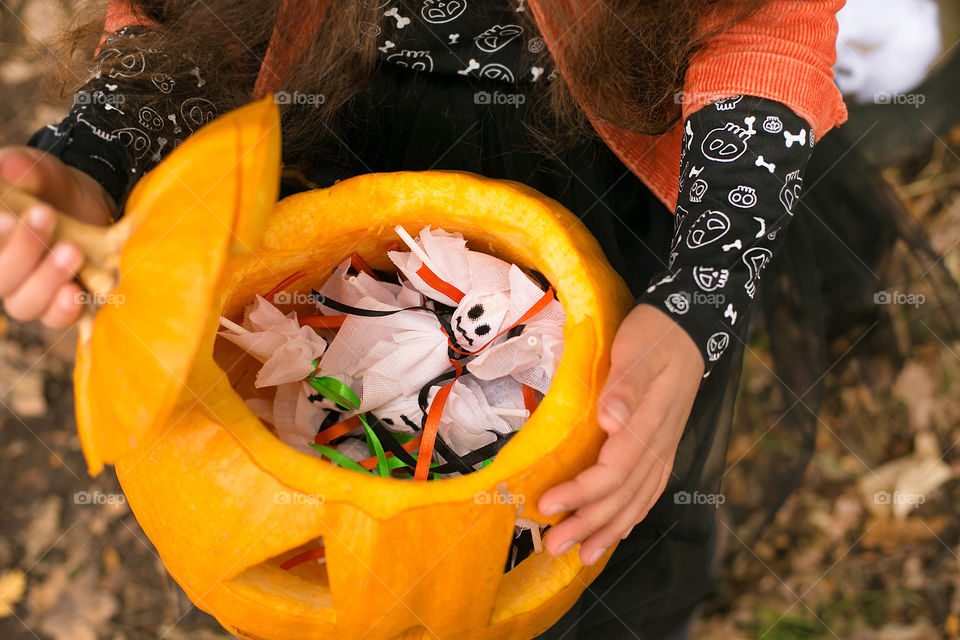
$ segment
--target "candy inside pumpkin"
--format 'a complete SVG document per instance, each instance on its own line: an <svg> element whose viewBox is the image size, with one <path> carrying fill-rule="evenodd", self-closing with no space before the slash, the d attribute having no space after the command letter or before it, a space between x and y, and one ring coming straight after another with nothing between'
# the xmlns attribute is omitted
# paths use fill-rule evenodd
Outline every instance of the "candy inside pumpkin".
<svg viewBox="0 0 960 640"><path fill-rule="evenodd" d="M142 228L152 230L124 249L122 288L128 302L95 319L91 336L82 342L77 374L78 414L84 415L84 446L92 469L113 461L133 511L170 571L191 598L233 632L248 638L532 637L558 620L605 564L583 567L574 548L559 559L539 553L505 575L502 569L517 515L550 524L535 507L544 490L575 475L594 460L604 437L594 420L596 396L603 385L613 333L632 302L627 290L585 228L559 204L522 185L456 172L370 174L282 200L269 213L258 250L240 254L275 195L279 124L272 104L258 103L199 133L167 159L173 167L192 167L174 179L144 180L133 203L150 211ZM555 285L567 314L563 359L549 392L529 421L488 467L467 476L429 484L366 476L292 450L271 435L230 384L230 346L214 348L219 316L237 319L248 301L299 270L311 274L288 290L306 294L340 260L354 251L375 263L392 241L396 224L417 228L430 224L461 232L472 244L513 263L535 266ZM322 538L327 565L291 572L280 566ZM178 220L175 209L199 218L191 232L209 234L203 240L163 230ZM212 167L260 167L230 174L221 190L210 182L222 173ZM132 340L158 326L169 332L138 347ZM150 281L132 276L139 262L149 262ZM127 342L109 342L110 331L129 336ZM204 184L222 197L205 199Z"/></svg>

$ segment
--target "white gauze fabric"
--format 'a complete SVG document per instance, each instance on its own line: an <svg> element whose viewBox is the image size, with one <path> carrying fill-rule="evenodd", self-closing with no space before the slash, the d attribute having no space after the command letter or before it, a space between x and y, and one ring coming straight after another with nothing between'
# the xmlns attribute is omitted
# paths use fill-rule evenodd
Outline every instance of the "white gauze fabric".
<svg viewBox="0 0 960 640"><path fill-rule="evenodd" d="M314 371L313 360L323 354L327 346L327 342L308 326L300 327L295 312L285 314L264 298L258 295L255 300L246 307L242 326L249 333L235 333L230 330L219 331L220 335L241 347L263 363L256 377L255 386L259 388L303 380Z"/></svg>
<svg viewBox="0 0 960 640"><path fill-rule="evenodd" d="M479 383L467 374L455 382L445 403L438 428L438 434L459 455L464 455L493 441L497 438L490 430L503 434L511 433L515 429L493 411ZM428 397L431 407L440 386L432 388Z"/></svg>
<svg viewBox="0 0 960 640"><path fill-rule="evenodd" d="M492 380L505 376L509 376L546 394L555 373L563 351L563 325L565 321L565 313L561 304L556 300L551 300L544 309L524 323L524 328L519 336L498 339L495 343L469 361L468 369L476 377L483 380ZM543 290L516 266L512 266L510 273L510 308L504 320L504 326L510 326L532 307L544 294Z"/></svg>
<svg viewBox="0 0 960 640"><path fill-rule="evenodd" d="M365 412L382 405L398 397L416 393L426 383L451 367L447 352L448 341L436 316L424 311L403 311L392 315L380 317L349 316L331 342L320 364L320 375L343 374L362 379L362 386L360 411ZM366 296L358 305L371 310L393 310L397 307L380 303Z"/></svg>
<svg viewBox="0 0 960 640"><path fill-rule="evenodd" d="M412 395L400 396L372 410L372 412L384 425L389 431L404 433L415 433L422 424L424 415L418 403L419 390ZM417 428L412 427L409 423L413 423Z"/></svg>
<svg viewBox="0 0 960 640"><path fill-rule="evenodd" d="M303 381L278 385L273 401L259 398L249 399L245 402L254 414L273 425L280 440L299 451L318 456L318 452L307 445L313 441L319 426L326 417L331 406L328 402L319 403L310 401L307 396L314 391Z"/></svg>
<svg viewBox="0 0 960 640"><path fill-rule="evenodd" d="M406 308L423 305L423 296L408 283L402 285L377 280L362 272L353 277L347 273L352 261L348 258L336 268L330 278L317 290L320 294L338 302L360 308L369 308L363 306L363 299L369 297L385 305L397 308ZM340 312L318 303L318 308L323 315L340 315Z"/></svg>
<svg viewBox="0 0 960 640"><path fill-rule="evenodd" d="M358 462L370 457L369 448L364 440L357 438L349 438L334 447L338 451L355 461Z"/></svg>
<svg viewBox="0 0 960 640"><path fill-rule="evenodd" d="M419 245L436 268L436 275L465 294L475 291L479 293L491 293L509 289L508 272L511 264L490 255L466 249L466 241L460 233L449 233L440 229L432 230L428 225L419 234ZM457 302L427 285L415 272L424 264L413 252L388 252L389 257L413 287L425 295L446 305L456 307Z"/></svg>

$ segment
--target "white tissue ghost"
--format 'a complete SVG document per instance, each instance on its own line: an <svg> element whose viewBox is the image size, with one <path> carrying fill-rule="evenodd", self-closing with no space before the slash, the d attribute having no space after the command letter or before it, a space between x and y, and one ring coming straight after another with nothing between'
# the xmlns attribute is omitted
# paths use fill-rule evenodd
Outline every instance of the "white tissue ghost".
<svg viewBox="0 0 960 640"><path fill-rule="evenodd" d="M472 376L466 375L455 382L445 402L438 427L438 434L457 455L465 455L496 440L498 434L506 434L516 430L512 426L494 412L479 383ZM428 397L431 407L441 386L432 387Z"/></svg>
<svg viewBox="0 0 960 640"><path fill-rule="evenodd" d="M415 433L421 429L424 415L418 403L419 392L405 396L401 396L393 399L371 411L389 431L404 433Z"/></svg>
<svg viewBox="0 0 960 640"><path fill-rule="evenodd" d="M448 355L448 340L436 316L426 311L400 311L394 314L380 317L348 316L328 347L320 363L320 376L340 374L362 379L360 412L364 412L382 405L398 397L418 392L422 386L451 367ZM396 310L394 306L381 304L370 298L363 298L363 307L373 310Z"/></svg>
<svg viewBox="0 0 960 640"><path fill-rule="evenodd" d="M352 261L348 259L340 264L317 291L322 295L338 302L354 307L365 308L364 299L369 297L382 304L398 308L407 308L419 306L423 303L423 296L406 282L402 285L378 280L363 272L353 275L347 274ZM343 313L318 303L319 311L325 315L339 315Z"/></svg>
<svg viewBox="0 0 960 640"><path fill-rule="evenodd" d="M274 399L252 398L246 400L247 407L258 417L264 421L273 425L280 440L298 451L319 457L318 452L307 445L314 440L320 426L333 407L332 403L327 402L319 403L310 401L309 396L313 391L305 382L292 382L277 386Z"/></svg>
<svg viewBox="0 0 960 640"><path fill-rule="evenodd" d="M255 386L259 388L303 380L314 371L313 360L323 354L327 346L326 341L318 335L313 328L300 326L295 312L285 314L264 298L257 295L255 301L246 307L242 326L248 333L236 333L231 330L220 331L219 335L236 344L264 363L256 377Z"/></svg>
<svg viewBox="0 0 960 640"><path fill-rule="evenodd" d="M479 351L493 340L501 330L510 307L510 297L507 292L499 291L490 293L473 291L465 295L450 319L451 327L458 343L462 349L471 352Z"/></svg>
<svg viewBox="0 0 960 640"><path fill-rule="evenodd" d="M428 225L419 234L419 244L435 268L435 275L464 294L506 291L509 287L508 275L510 264L493 256L467 249L463 234L446 232L440 229L432 230ZM428 297L449 306L458 307L458 302L431 287L416 273L423 263L414 252L397 252L387 254L413 287Z"/></svg>
<svg viewBox="0 0 960 640"><path fill-rule="evenodd" d="M555 299L549 302L543 310L524 322L521 333L513 337L500 339L469 361L468 369L476 377L482 380L493 380L507 375L543 393L549 388L562 354L565 314L561 304ZM510 309L504 320L504 326L510 326L526 313L545 293L515 265L510 271Z"/></svg>

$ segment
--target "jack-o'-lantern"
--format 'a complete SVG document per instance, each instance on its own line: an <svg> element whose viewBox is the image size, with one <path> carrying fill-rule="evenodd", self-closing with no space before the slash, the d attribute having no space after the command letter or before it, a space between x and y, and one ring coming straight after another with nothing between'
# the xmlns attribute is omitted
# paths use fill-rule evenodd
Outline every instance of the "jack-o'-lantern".
<svg viewBox="0 0 960 640"><path fill-rule="evenodd" d="M91 472L114 463L130 506L172 575L195 603L240 637L269 639L354 638L530 638L550 627L572 604L606 563L584 566L575 547L559 558L537 552L506 573L503 569L518 515L542 524L558 522L539 513L536 505L544 490L571 478L594 461L604 437L595 420L596 400L606 375L614 332L632 303L627 289L584 226L562 206L522 184L451 171L405 172L363 175L276 202L279 166L279 121L275 106L266 100L221 117L188 140L136 186L124 216L132 230L121 251L116 304L104 304L81 335L75 378L78 425ZM551 282L566 313L563 356L552 385L533 415L487 467L461 477L424 482L361 474L291 449L276 437L250 411L231 383L224 342L215 340L220 316L237 319L249 301L296 272L308 274L286 290L307 295L345 257L357 252L375 268L386 269L386 250L399 223L415 228L431 225L462 233L474 246L516 264L536 268ZM322 543L326 561L284 569L290 559Z"/></svg>

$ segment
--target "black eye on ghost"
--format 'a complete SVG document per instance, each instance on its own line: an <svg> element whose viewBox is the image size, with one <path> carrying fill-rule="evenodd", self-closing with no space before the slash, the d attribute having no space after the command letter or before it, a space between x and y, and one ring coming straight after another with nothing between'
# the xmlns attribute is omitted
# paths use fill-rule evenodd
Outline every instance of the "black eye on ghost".
<svg viewBox="0 0 960 640"><path fill-rule="evenodd" d="M474 304L467 312L467 317L471 320L477 320L482 317L485 311L481 304ZM462 316L457 316L455 323L457 331L464 337L472 347L474 343L472 338L462 326ZM473 332L479 336L484 336L490 333L491 327L487 324L481 324L473 328Z"/></svg>

